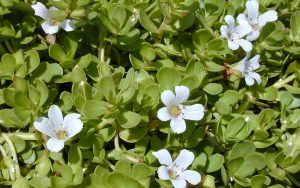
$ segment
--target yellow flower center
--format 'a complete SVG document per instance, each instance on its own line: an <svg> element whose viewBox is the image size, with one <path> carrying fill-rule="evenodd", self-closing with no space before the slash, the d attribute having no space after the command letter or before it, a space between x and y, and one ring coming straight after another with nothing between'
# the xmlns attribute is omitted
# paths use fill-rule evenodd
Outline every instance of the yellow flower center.
<svg viewBox="0 0 300 188"><path fill-rule="evenodd" d="M60 22L57 21L53 19L50 20L50 25L53 26L55 26L59 24Z"/></svg>
<svg viewBox="0 0 300 188"><path fill-rule="evenodd" d="M63 130L59 130L61 131L57 131L56 134L56 135L59 140L63 140L66 139L67 135L67 134L68 133Z"/></svg>
<svg viewBox="0 0 300 188"><path fill-rule="evenodd" d="M171 179L176 179L177 177L176 171L175 173L172 169L168 169L168 174Z"/></svg>
<svg viewBox="0 0 300 188"><path fill-rule="evenodd" d="M180 110L179 106L171 106L169 109L169 113L173 116L179 116L181 113L181 108Z"/></svg>

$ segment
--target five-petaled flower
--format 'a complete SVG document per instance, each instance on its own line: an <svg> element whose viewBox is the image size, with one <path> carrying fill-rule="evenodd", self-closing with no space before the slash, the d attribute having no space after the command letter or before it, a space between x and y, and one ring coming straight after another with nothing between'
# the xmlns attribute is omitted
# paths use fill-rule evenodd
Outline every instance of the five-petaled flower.
<svg viewBox="0 0 300 188"><path fill-rule="evenodd" d="M34 122L34 126L37 130L50 137L46 144L48 149L53 152L59 152L64 146L64 142L65 142L75 135L80 132L83 127L83 122L79 119L81 114L73 113L67 115L63 118L62 112L60 108L56 105L51 105L48 111L48 115L49 119L44 117L39 118Z"/></svg>
<svg viewBox="0 0 300 188"><path fill-rule="evenodd" d="M200 120L203 118L204 114L204 107L200 104L196 104L189 106L181 104L185 102L186 102L188 98L189 94L189 88L185 86L177 86L176 85L175 90L176 95L174 95L172 91L168 90L166 90L161 94L161 98L162 102L167 106L160 109L159 109L157 114L159 119L162 121L166 121L171 120L170 126L175 133L183 133L186 129L186 124L184 119L193 120Z"/></svg>
<svg viewBox="0 0 300 188"><path fill-rule="evenodd" d="M261 82L261 78L259 74L253 71L260 67L259 63L260 55L257 55L252 58L253 59L248 60L250 56L250 53L247 53L246 57L239 62L234 68L235 69L239 71L245 78L246 84L249 86L253 86L255 79L258 84L262 83Z"/></svg>
<svg viewBox="0 0 300 188"><path fill-rule="evenodd" d="M194 154L191 152L185 149L181 150L174 162L173 162L170 154L166 149L162 149L160 150L152 153L159 161L162 166L159 167L157 171L159 179L166 180L171 180L172 184L175 188L185 188L186 186L186 181L193 185L200 183L201 179L201 175L196 171L190 170L186 170L189 165L193 162L194 158Z"/></svg>
<svg viewBox="0 0 300 188"><path fill-rule="evenodd" d="M249 34L248 34L246 39L249 41L253 41L257 39L259 37L260 31L262 28L262 27L266 25L266 23L274 21L278 19L277 12L273 10L269 11L266 12L261 15L259 15L259 3L255 0L249 0L246 2L247 14L247 18L245 14L239 14L237 18L238 23L240 24L247 25L251 26L252 30Z"/></svg>
<svg viewBox="0 0 300 188"><path fill-rule="evenodd" d="M58 21L53 19L48 15L50 11L53 11L58 9L54 7L50 7L48 10L42 3L38 2L35 4L34 4L31 6L34 10L36 15L44 19L45 21L41 25L45 33L50 34L54 34L58 32L59 27L63 28L66 32L73 31L75 28L75 26L70 19L65 19L61 22Z"/></svg>
<svg viewBox="0 0 300 188"><path fill-rule="evenodd" d="M247 24L243 24L243 23L235 27L235 21L232 15L226 15L224 19L225 19L225 22L229 25L222 25L220 29L221 35L228 40L228 47L233 50L237 50L239 47L240 45L246 52L250 52L252 49L252 44L248 41L242 38L243 37L252 31L252 30L251 26Z"/></svg>

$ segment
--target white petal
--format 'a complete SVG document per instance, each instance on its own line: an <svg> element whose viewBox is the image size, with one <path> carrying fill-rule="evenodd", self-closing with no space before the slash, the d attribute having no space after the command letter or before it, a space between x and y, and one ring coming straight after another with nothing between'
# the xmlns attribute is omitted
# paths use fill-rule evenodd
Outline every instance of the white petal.
<svg viewBox="0 0 300 188"><path fill-rule="evenodd" d="M179 104L180 104L187 101L189 96L189 88L185 86L175 86L176 100Z"/></svg>
<svg viewBox="0 0 300 188"><path fill-rule="evenodd" d="M60 140L55 138L50 138L47 142L46 144L48 149L52 152L58 152L63 149L64 145L64 140Z"/></svg>
<svg viewBox="0 0 300 188"><path fill-rule="evenodd" d="M250 76L257 81L258 84L261 84L261 78L259 74L255 72L250 72L249 75Z"/></svg>
<svg viewBox="0 0 300 188"><path fill-rule="evenodd" d="M75 25L73 24L71 20L67 19L64 20L64 21L60 23L60 25L65 31L70 32L68 31L73 31L75 29Z"/></svg>
<svg viewBox="0 0 300 188"><path fill-rule="evenodd" d="M252 77L248 76L246 76L245 79L246 85L251 86L254 84L254 79Z"/></svg>
<svg viewBox="0 0 300 188"><path fill-rule="evenodd" d="M188 170L184 171L181 175L180 173L180 177L178 178L183 179L189 182L190 184L195 185L199 183L200 183L201 179L201 177L200 173L199 173L196 171L191 170Z"/></svg>
<svg viewBox="0 0 300 188"><path fill-rule="evenodd" d="M186 181L182 179L178 179L178 180L171 179L172 184L174 187L175 188L186 188Z"/></svg>
<svg viewBox="0 0 300 188"><path fill-rule="evenodd" d="M175 160L173 164L174 164L174 168L172 168L176 171L183 171L193 162L194 158L194 154L191 152L185 149L184 149L182 150L181 150L179 154Z"/></svg>
<svg viewBox="0 0 300 188"><path fill-rule="evenodd" d="M225 38L228 38L228 26L224 25L223 24L220 28L221 35Z"/></svg>
<svg viewBox="0 0 300 188"><path fill-rule="evenodd" d="M252 31L252 27L248 24L241 24L243 25L238 25L235 29L236 33L237 32L239 36L239 38L241 38L246 35Z"/></svg>
<svg viewBox="0 0 300 188"><path fill-rule="evenodd" d="M234 23L235 23L234 19L232 15L226 15L224 18L225 22L228 24L228 28L229 32L233 32L232 31L234 27Z"/></svg>
<svg viewBox="0 0 300 188"><path fill-rule="evenodd" d="M259 62L260 56L261 55L257 55L255 56L251 59L249 61L250 65L254 71L255 70L258 69L260 66Z"/></svg>
<svg viewBox="0 0 300 188"><path fill-rule="evenodd" d="M277 20L278 18L277 12L273 10L266 12L258 17L258 23L260 28L262 28L267 22L271 22Z"/></svg>
<svg viewBox="0 0 300 188"><path fill-rule="evenodd" d="M166 106L177 105L176 103L175 96L173 92L169 90L165 90L161 95L161 99L162 101Z"/></svg>
<svg viewBox="0 0 300 188"><path fill-rule="evenodd" d="M172 164L172 159L170 153L169 154L168 150L164 149L160 149L162 150L158 150L157 152L152 152L152 155L156 157L159 160L160 164L165 165L167 166Z"/></svg>
<svg viewBox="0 0 300 188"><path fill-rule="evenodd" d="M31 7L33 8L35 13L34 14L46 20L49 20L50 19L48 15L46 14L47 10L47 9L42 3L38 2L37 3L32 5Z"/></svg>
<svg viewBox="0 0 300 188"><path fill-rule="evenodd" d="M198 121L196 120L201 120L203 118L204 114L204 109L203 105L199 104L195 104L190 106L185 106L184 111L183 117L184 119L193 120Z"/></svg>
<svg viewBox="0 0 300 188"><path fill-rule="evenodd" d="M259 37L260 33L260 31L258 30L251 30L253 31L248 34L246 39L249 41L253 41L257 39Z"/></svg>
<svg viewBox="0 0 300 188"><path fill-rule="evenodd" d="M56 105L51 105L48 111L48 115L49 119L54 125L59 127L62 126L63 122L63 117L61 109Z"/></svg>
<svg viewBox="0 0 300 188"><path fill-rule="evenodd" d="M160 108L157 113L158 118L162 121L167 121L171 119L172 118L169 112L168 107L162 107L164 108Z"/></svg>
<svg viewBox="0 0 300 188"><path fill-rule="evenodd" d="M251 21L257 20L258 16L259 5L257 1L255 0L249 0L246 2L246 6L248 14L248 20Z"/></svg>
<svg viewBox="0 0 300 188"><path fill-rule="evenodd" d="M72 137L81 131L83 127L83 122L78 118L80 118L80 114L75 113L71 113L71 114L66 115L63 121L64 121L63 123L64 129L67 133L68 134L67 139L68 139Z"/></svg>
<svg viewBox="0 0 300 188"><path fill-rule="evenodd" d="M58 32L58 27L59 29L58 25L53 25L55 26L49 25L51 24L47 21L46 21L41 24L43 25L41 25L45 33L50 34L54 34Z"/></svg>
<svg viewBox="0 0 300 188"><path fill-rule="evenodd" d="M42 117L40 118L38 118L34 123L34 125L35 129L36 129L46 135L50 137L55 137L55 126L53 126L51 122L48 118Z"/></svg>
<svg viewBox="0 0 300 188"><path fill-rule="evenodd" d="M245 25L249 24L247 19L245 15L246 14L239 14L237 18L237 22L240 24Z"/></svg>
<svg viewBox="0 0 300 188"><path fill-rule="evenodd" d="M159 179L166 180L170 180L170 178L168 174L168 170L166 166L160 166L157 171Z"/></svg>
<svg viewBox="0 0 300 188"><path fill-rule="evenodd" d="M184 119L180 118L172 118L170 124L171 128L173 131L173 132L178 134L183 133L186 129L186 124Z"/></svg>
<svg viewBox="0 0 300 188"><path fill-rule="evenodd" d="M237 50L239 48L239 44L238 44L235 42L231 40L228 40L228 47L232 50Z"/></svg>
<svg viewBox="0 0 300 188"><path fill-rule="evenodd" d="M237 39L237 43L245 50L243 51L250 52L252 49L252 43L244 39L239 39L238 41Z"/></svg>

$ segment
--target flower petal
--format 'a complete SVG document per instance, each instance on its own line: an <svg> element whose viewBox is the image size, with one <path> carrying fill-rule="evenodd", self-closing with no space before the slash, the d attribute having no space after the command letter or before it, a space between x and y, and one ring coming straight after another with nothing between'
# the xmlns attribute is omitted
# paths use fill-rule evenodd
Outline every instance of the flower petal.
<svg viewBox="0 0 300 188"><path fill-rule="evenodd" d="M252 43L244 39L240 39L236 41L238 42L237 43L243 48L245 52L250 52L252 49Z"/></svg>
<svg viewBox="0 0 300 188"><path fill-rule="evenodd" d="M63 149L64 145L64 140L60 140L55 138L50 138L47 142L46 144L48 149L52 152L58 152Z"/></svg>
<svg viewBox="0 0 300 188"><path fill-rule="evenodd" d="M252 27L248 24L240 24L242 25L238 25L235 29L236 33L238 33L239 37L240 38L241 38L246 35L252 31Z"/></svg>
<svg viewBox="0 0 300 188"><path fill-rule="evenodd" d="M246 2L246 6L248 14L248 19L250 22L256 20L257 20L258 16L259 5L257 1L255 0L249 0Z"/></svg>
<svg viewBox="0 0 300 188"><path fill-rule="evenodd" d="M179 104L180 104L187 101L189 96L189 88L185 86L175 86L176 100Z"/></svg>
<svg viewBox="0 0 300 188"><path fill-rule="evenodd" d="M186 129L186 124L184 119L180 118L172 118L170 124L171 128L173 131L173 132L178 134L183 133Z"/></svg>
<svg viewBox="0 0 300 188"><path fill-rule="evenodd" d="M226 25L222 25L220 28L221 35L225 38L228 38L228 26Z"/></svg>
<svg viewBox="0 0 300 188"><path fill-rule="evenodd" d="M249 75L251 77L256 80L258 84L261 84L261 77L258 73L254 72L250 72Z"/></svg>
<svg viewBox="0 0 300 188"><path fill-rule="evenodd" d="M255 70L258 69L260 66L259 62L260 56L261 55L257 55L255 56L251 59L249 61L250 65L254 71Z"/></svg>
<svg viewBox="0 0 300 188"><path fill-rule="evenodd" d="M245 25L249 25L248 21L245 14L239 14L237 17L237 22L240 24Z"/></svg>
<svg viewBox="0 0 300 188"><path fill-rule="evenodd" d="M167 121L171 119L172 118L169 112L168 107L162 107L164 108L160 108L157 113L158 118L162 121Z"/></svg>
<svg viewBox="0 0 300 188"><path fill-rule="evenodd" d="M195 185L199 183L200 183L201 179L201 176L199 172L191 170L187 170L185 171L181 174L180 174L179 178L182 179L183 179L189 182L190 184Z"/></svg>
<svg viewBox="0 0 300 188"><path fill-rule="evenodd" d="M173 92L169 90L165 90L161 95L161 99L164 104L165 105L167 106L176 105L175 96Z"/></svg>
<svg viewBox="0 0 300 188"><path fill-rule="evenodd" d="M251 30L253 31L248 34L246 39L249 41L253 41L257 39L259 37L260 33L260 31L258 30Z"/></svg>
<svg viewBox="0 0 300 188"><path fill-rule="evenodd" d="M38 118L34 123L34 125L35 129L36 129L46 135L50 137L55 137L55 127L54 127L49 119L44 117L40 117L42 118Z"/></svg>
<svg viewBox="0 0 300 188"><path fill-rule="evenodd" d="M50 19L46 12L47 12L48 9L42 4L42 3L38 2L35 4L31 5L31 6L34 10L35 13L33 14L40 17L46 20L49 20Z"/></svg>
<svg viewBox="0 0 300 188"><path fill-rule="evenodd" d="M167 166L172 164L172 159L170 153L169 154L168 150L164 149L162 149L155 152L152 152L152 155L156 157L159 160L160 164L165 165Z"/></svg>
<svg viewBox="0 0 300 188"><path fill-rule="evenodd" d="M160 166L157 171L159 179L166 180L170 180L170 178L168 174L168 170L166 166Z"/></svg>
<svg viewBox="0 0 300 188"><path fill-rule="evenodd" d="M73 31L75 29L75 25L73 24L71 20L67 19L64 19L66 20L62 20L64 21L60 23L60 25L65 31L70 32L68 31Z"/></svg>
<svg viewBox="0 0 300 188"><path fill-rule="evenodd" d="M254 84L254 79L250 76L246 75L248 76L245 76L245 79L246 85L251 86Z"/></svg>
<svg viewBox="0 0 300 188"><path fill-rule="evenodd" d="M258 17L258 23L260 28L261 28L268 22L276 21L278 18L277 12L273 10L269 11L268 11Z"/></svg>
<svg viewBox="0 0 300 188"><path fill-rule="evenodd" d="M51 105L48 111L48 115L49 119L54 125L59 127L62 126L63 122L63 117L61 109L56 105Z"/></svg>
<svg viewBox="0 0 300 188"><path fill-rule="evenodd" d="M49 25L51 24L47 21L46 21L41 24L43 25L41 25L45 33L50 34L54 34L58 32L58 27L59 29L58 25L53 25L55 26Z"/></svg>
<svg viewBox="0 0 300 188"><path fill-rule="evenodd" d="M232 33L231 32L233 31L234 27L234 23L235 23L234 19L232 15L226 15L224 18L225 21L228 25L228 32Z"/></svg>
<svg viewBox="0 0 300 188"><path fill-rule="evenodd" d="M66 115L63 121L64 130L66 131L68 135L66 140L67 140L75 135L81 131L83 127L83 122L78 118L80 118L80 114L75 113L71 113L71 114Z"/></svg>
<svg viewBox="0 0 300 188"><path fill-rule="evenodd" d="M200 120L203 118L204 114L204 109L203 105L199 104L193 104L195 105L187 106L183 106L185 107L184 110L183 117L184 119L195 120L195 121Z"/></svg>
<svg viewBox="0 0 300 188"><path fill-rule="evenodd" d="M238 44L235 42L231 40L228 40L228 47L232 50L237 50L239 48L239 44Z"/></svg>
<svg viewBox="0 0 300 188"><path fill-rule="evenodd" d="M186 188L186 181L182 179L176 179L178 180L171 179L172 184L174 187L175 188Z"/></svg>
<svg viewBox="0 0 300 188"><path fill-rule="evenodd" d="M179 154L175 160L173 164L174 164L174 168L172 168L176 171L183 171L193 162L194 158L195 158L193 153L185 149L184 149L182 150L181 150Z"/></svg>

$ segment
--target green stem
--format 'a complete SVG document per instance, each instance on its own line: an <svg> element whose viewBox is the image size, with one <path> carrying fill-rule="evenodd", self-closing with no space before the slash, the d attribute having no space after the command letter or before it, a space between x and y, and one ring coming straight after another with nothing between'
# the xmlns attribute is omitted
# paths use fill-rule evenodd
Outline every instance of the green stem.
<svg viewBox="0 0 300 188"><path fill-rule="evenodd" d="M12 141L11 140L5 133L2 133L2 135L6 141L11 151L12 156L14 161L15 161L15 172L17 179L20 175L21 177L20 170L20 169L17 156L15 148Z"/></svg>
<svg viewBox="0 0 300 188"><path fill-rule="evenodd" d="M0 45L0 54L4 54L7 53L3 45L2 44L1 42Z"/></svg>
<svg viewBox="0 0 300 188"><path fill-rule="evenodd" d="M287 177L298 187L300 187L300 182L297 181L293 176L288 173L287 172Z"/></svg>
<svg viewBox="0 0 300 188"><path fill-rule="evenodd" d="M7 154L5 150L1 144L0 147L0 151L3 157L7 157Z"/></svg>
<svg viewBox="0 0 300 188"><path fill-rule="evenodd" d="M292 81L297 77L295 76L297 75L293 74L292 75L282 80L281 78L278 82L277 81L274 85L273 83L273 86L278 89L282 87L284 87L284 85Z"/></svg>
<svg viewBox="0 0 300 188"><path fill-rule="evenodd" d="M104 161L112 170L116 170L115 169L114 165L111 164L113 163L111 163L106 159L104 159Z"/></svg>
<svg viewBox="0 0 300 188"><path fill-rule="evenodd" d="M219 80L221 80L225 78L223 77L225 76L222 75L212 78L209 79L205 82L209 83Z"/></svg>
<svg viewBox="0 0 300 188"><path fill-rule="evenodd" d="M114 122L114 118L109 118L107 119L102 119L102 123L101 121L95 128L97 130L101 129L107 125L113 124Z"/></svg>
<svg viewBox="0 0 300 188"><path fill-rule="evenodd" d="M40 135L36 133L24 133L18 132L20 133L12 133L6 134L10 137L13 136L17 136L22 139L25 140L40 140L42 139ZM6 141L2 136L0 139L0 144L1 144L5 141Z"/></svg>
<svg viewBox="0 0 300 188"><path fill-rule="evenodd" d="M118 151L122 151L122 149L120 147L119 143L119 139L118 134L116 134L114 140L114 145L116 150Z"/></svg>

